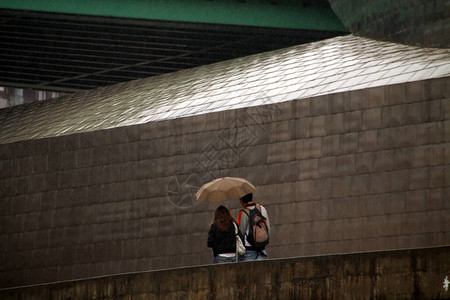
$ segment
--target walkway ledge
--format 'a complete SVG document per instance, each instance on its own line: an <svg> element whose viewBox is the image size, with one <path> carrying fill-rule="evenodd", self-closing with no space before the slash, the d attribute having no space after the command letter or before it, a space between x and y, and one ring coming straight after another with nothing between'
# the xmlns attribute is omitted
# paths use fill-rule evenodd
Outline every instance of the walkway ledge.
<svg viewBox="0 0 450 300"><path fill-rule="evenodd" d="M0 290L0 299L150 299L450 299L450 286L445 279L450 277L450 246L429 248L308 257L303 257L252 262L212 265L125 274L32 286L11 288Z"/></svg>

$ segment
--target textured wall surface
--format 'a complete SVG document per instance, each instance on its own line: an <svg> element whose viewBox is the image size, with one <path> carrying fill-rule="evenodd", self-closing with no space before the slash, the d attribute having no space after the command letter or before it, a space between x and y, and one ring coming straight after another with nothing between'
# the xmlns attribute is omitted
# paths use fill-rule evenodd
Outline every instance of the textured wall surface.
<svg viewBox="0 0 450 300"><path fill-rule="evenodd" d="M381 40L385 40L412 45L420 45L426 47L433 47L446 48L450 47L450 5L448 0L398 0L394 1L384 0L329 0L333 9L345 26L355 35L368 37Z"/></svg>
<svg viewBox="0 0 450 300"><path fill-rule="evenodd" d="M268 252L271 258L279 258L338 253L450 245L450 200L450 78L443 78L353 91L299 100L100 131L0 145L0 286L5 287L183 266L194 266L212 262L212 253L206 246L207 233L216 204L196 203L194 193L200 185L216 177L227 176L246 177L257 186L256 200L267 207L273 225L271 243ZM237 216L238 202L231 200L225 202Z"/></svg>
<svg viewBox="0 0 450 300"><path fill-rule="evenodd" d="M91 300L118 299L289 299L448 299L450 292L443 289L443 282L450 272L450 251L449 247L427 249L365 253L263 261L204 266L128 274L77 281L6 290L0 290L0 297L5 300L26 299L42 300L55 299L87 299ZM258 274L258 276L249 276L249 274Z"/></svg>

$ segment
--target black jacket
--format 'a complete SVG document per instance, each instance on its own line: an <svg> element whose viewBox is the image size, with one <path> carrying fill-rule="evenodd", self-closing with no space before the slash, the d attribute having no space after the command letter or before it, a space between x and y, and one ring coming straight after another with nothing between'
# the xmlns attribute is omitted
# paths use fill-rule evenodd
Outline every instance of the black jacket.
<svg viewBox="0 0 450 300"><path fill-rule="evenodd" d="M214 222L211 226L208 236L207 245L213 249L214 256L223 253L236 253L236 247L235 228L231 222L230 231L220 231ZM243 236L239 230L238 226L238 233L242 240Z"/></svg>

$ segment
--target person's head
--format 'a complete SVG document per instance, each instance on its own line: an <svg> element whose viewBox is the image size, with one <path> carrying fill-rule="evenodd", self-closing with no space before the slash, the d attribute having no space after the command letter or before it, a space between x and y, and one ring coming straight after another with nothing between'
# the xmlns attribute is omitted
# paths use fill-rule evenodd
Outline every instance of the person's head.
<svg viewBox="0 0 450 300"><path fill-rule="evenodd" d="M249 203L252 202L253 197L253 193L248 193L250 194L247 194L240 198L241 204L244 206Z"/></svg>
<svg viewBox="0 0 450 300"><path fill-rule="evenodd" d="M214 222L217 226L220 231L226 231L230 230L231 224L234 220L231 211L227 208L225 206L221 205L216 209L214 218Z"/></svg>

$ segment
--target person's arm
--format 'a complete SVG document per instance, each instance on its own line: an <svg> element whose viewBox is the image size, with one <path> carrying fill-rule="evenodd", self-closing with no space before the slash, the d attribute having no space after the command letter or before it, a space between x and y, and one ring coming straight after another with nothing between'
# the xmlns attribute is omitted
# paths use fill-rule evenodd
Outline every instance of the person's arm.
<svg viewBox="0 0 450 300"><path fill-rule="evenodd" d="M211 248L213 248L214 244L214 243L216 232L214 229L214 224L212 224L209 231L207 242L207 246Z"/></svg>
<svg viewBox="0 0 450 300"><path fill-rule="evenodd" d="M268 214L266 209L262 206L261 207L261 213L266 219L266 224L269 231L270 234L270 223Z"/></svg>
<svg viewBox="0 0 450 300"><path fill-rule="evenodd" d="M239 228L242 234L245 235L248 224L248 217L247 213L243 210L240 210L239 214L238 221Z"/></svg>

